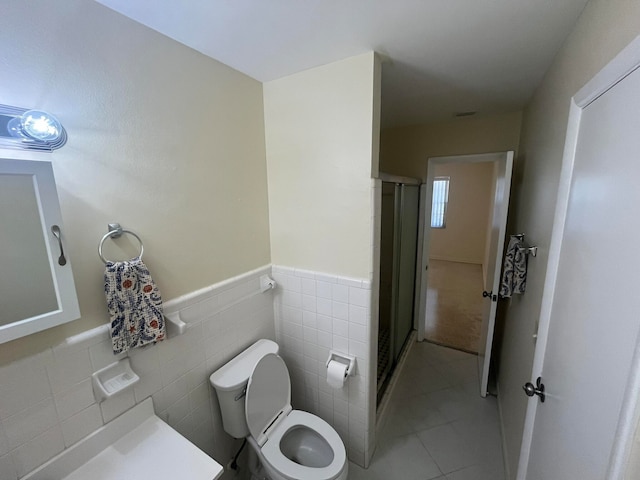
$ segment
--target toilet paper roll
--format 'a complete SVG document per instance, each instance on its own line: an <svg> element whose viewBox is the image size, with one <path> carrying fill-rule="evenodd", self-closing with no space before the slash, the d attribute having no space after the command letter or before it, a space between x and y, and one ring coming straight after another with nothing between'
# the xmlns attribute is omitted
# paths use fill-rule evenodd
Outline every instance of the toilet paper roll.
<svg viewBox="0 0 640 480"><path fill-rule="evenodd" d="M328 363L327 372L327 383L332 387L338 389L344 386L346 372L348 365L342 363L334 360L332 360Z"/></svg>

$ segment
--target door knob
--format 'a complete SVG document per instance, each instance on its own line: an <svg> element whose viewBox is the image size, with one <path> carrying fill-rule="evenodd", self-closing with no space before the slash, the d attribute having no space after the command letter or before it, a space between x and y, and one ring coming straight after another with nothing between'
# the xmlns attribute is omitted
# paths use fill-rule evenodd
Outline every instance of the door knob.
<svg viewBox="0 0 640 480"><path fill-rule="evenodd" d="M482 296L485 298L489 298L493 301L496 302L497 300L497 295L494 295L492 291L488 292L487 291L483 291Z"/></svg>
<svg viewBox="0 0 640 480"><path fill-rule="evenodd" d="M545 387L542 381L541 377L537 377L536 383L535 387L531 382L527 382L523 387L523 389L528 397L531 397L537 394L540 398L541 403L544 403L545 399Z"/></svg>

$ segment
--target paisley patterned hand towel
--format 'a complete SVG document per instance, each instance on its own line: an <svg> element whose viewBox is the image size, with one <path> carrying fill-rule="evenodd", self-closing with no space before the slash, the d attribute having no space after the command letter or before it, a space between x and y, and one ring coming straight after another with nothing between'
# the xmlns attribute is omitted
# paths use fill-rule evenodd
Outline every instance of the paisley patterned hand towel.
<svg viewBox="0 0 640 480"><path fill-rule="evenodd" d="M139 257L128 261L107 263L105 273L105 292L108 310L110 315L110 330L114 354L125 352L132 348L163 340L166 334L161 297L159 290L152 279L148 269Z"/></svg>
<svg viewBox="0 0 640 480"><path fill-rule="evenodd" d="M505 256L503 266L503 272L500 289L500 296L504 298L511 297L512 294L521 294L525 292L526 285L527 265L527 257L524 250L522 240L516 236L511 236Z"/></svg>

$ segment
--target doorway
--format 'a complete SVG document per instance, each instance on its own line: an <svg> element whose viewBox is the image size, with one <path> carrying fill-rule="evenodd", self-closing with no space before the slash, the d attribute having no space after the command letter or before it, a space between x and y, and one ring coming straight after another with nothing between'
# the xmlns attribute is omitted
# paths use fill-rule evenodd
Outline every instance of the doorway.
<svg viewBox="0 0 640 480"><path fill-rule="evenodd" d="M420 205L420 188L418 180L397 177L381 174L382 185L380 264L379 326L378 331L377 391L379 403L389 382L405 345L413 329L414 319L414 308L419 209Z"/></svg>
<svg viewBox="0 0 640 480"><path fill-rule="evenodd" d="M491 161L479 162L445 162L432 165L434 178L430 221L424 233L430 237L427 301L424 337L427 341L477 355L481 336L483 301L481 292L486 289L487 246L490 240L492 207L495 190L495 164Z"/></svg>
<svg viewBox="0 0 640 480"><path fill-rule="evenodd" d="M486 154L430 158L428 164L426 190L423 203L423 212L432 212L431 221L425 222L419 262L421 269L418 305L418 340L428 339L427 335L433 335L435 320L452 323L456 313L462 313L473 326L455 325L449 331L462 331L472 341L477 353L481 396L486 396L488 389L488 381L502 259L503 252L513 164L513 151ZM439 281L454 289L451 295L445 287L438 291L439 284L430 274L430 264L441 260L458 263L469 263L476 266L475 271L458 268L459 278L444 282L441 275ZM472 193L476 188L473 181L484 168L486 177L490 178L480 190L481 194L476 197ZM438 195L441 189L437 182L447 178L450 197ZM474 277L483 281L471 282L466 292L457 291L462 279L469 280ZM455 194L463 200L472 196L473 202L462 202L454 208L454 203L448 204ZM467 312L461 309L463 294L469 298L468 303L475 310ZM449 301L442 303L438 297L442 293L449 293ZM442 232L448 228L445 235L433 235L434 230ZM466 173L452 176L456 169ZM475 303L473 292L476 288L476 297L481 303ZM432 258L439 251L444 252L439 258ZM434 318L434 313L441 313L440 318ZM445 218L440 222L443 210ZM475 173L464 172L465 168ZM434 275L438 275L437 264ZM468 239L476 240L467 244ZM447 170L452 175L444 175ZM437 250L440 242L442 249Z"/></svg>

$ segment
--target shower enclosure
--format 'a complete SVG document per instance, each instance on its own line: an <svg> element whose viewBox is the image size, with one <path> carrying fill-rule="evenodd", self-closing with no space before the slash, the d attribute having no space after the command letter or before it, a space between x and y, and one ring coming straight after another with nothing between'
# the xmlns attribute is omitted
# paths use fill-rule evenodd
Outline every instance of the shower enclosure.
<svg viewBox="0 0 640 480"><path fill-rule="evenodd" d="M379 402L389 381L404 346L413 328L415 282L420 192L419 180L381 175L382 180L380 279L378 346L378 369L377 374L378 400Z"/></svg>

